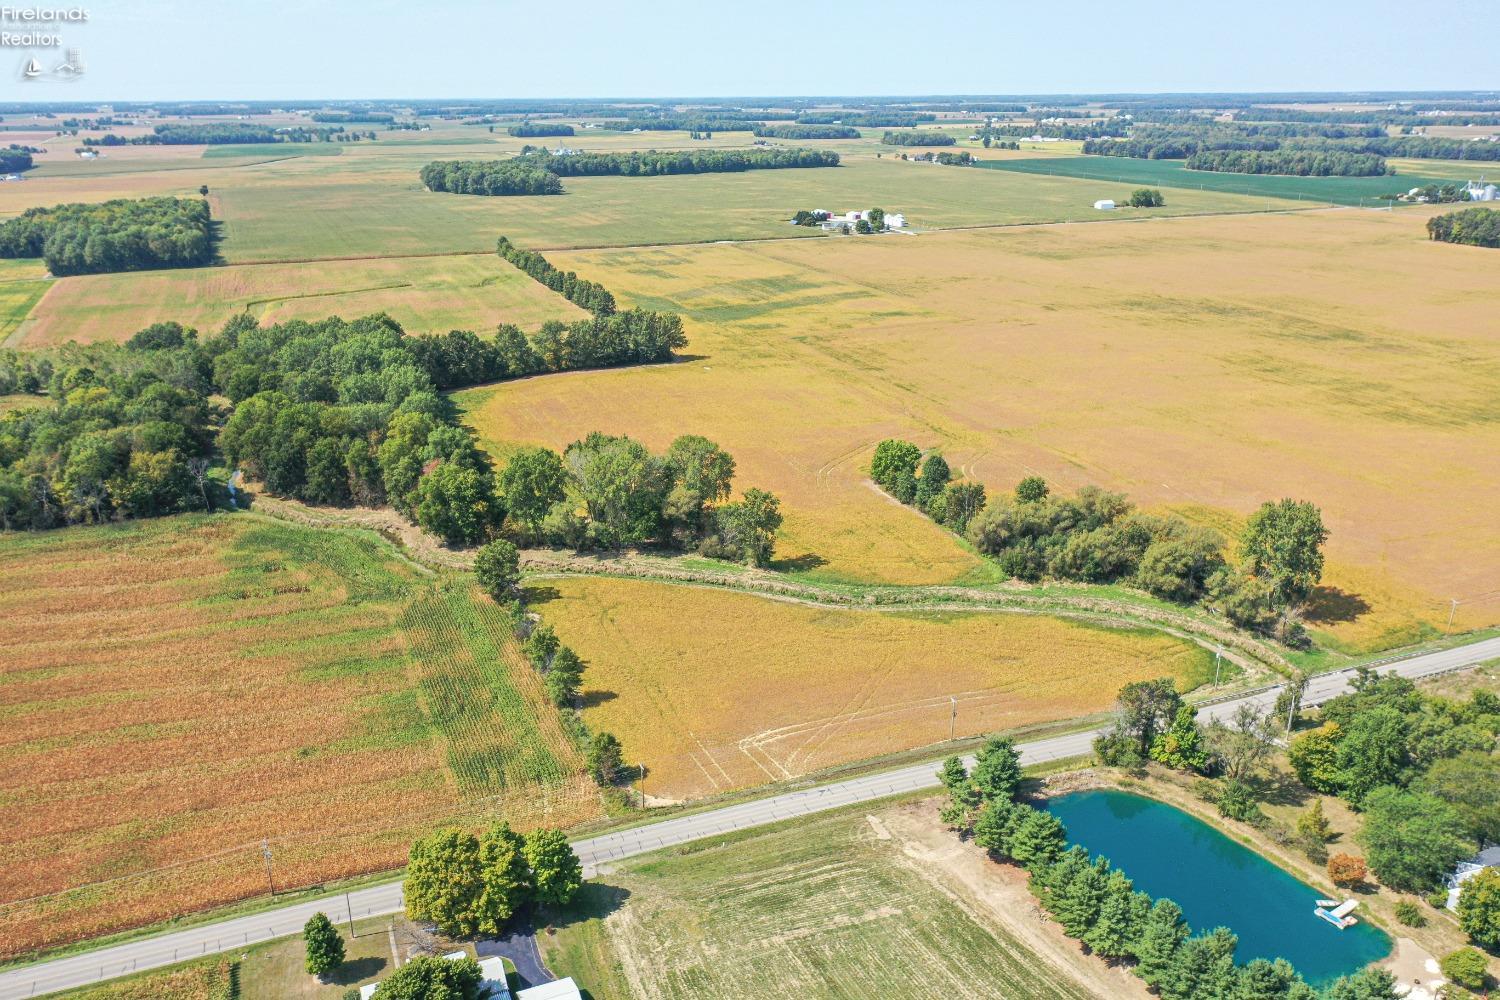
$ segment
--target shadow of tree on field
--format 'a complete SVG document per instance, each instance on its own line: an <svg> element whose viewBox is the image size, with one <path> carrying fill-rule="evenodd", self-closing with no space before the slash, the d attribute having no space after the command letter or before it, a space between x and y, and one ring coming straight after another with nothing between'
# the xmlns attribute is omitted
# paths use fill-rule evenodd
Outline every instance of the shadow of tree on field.
<svg viewBox="0 0 1500 1000"><path fill-rule="evenodd" d="M529 584L521 587L524 603L534 606L544 604L559 599L561 595L559 590L552 586L533 584Z"/></svg>
<svg viewBox="0 0 1500 1000"><path fill-rule="evenodd" d="M616 699L618 696L616 692L605 690L586 690L580 700L583 708L591 708Z"/></svg>
<svg viewBox="0 0 1500 1000"><path fill-rule="evenodd" d="M805 553L797 556L771 560L768 568L781 572L808 571L828 564L826 559L814 553Z"/></svg>
<svg viewBox="0 0 1500 1000"><path fill-rule="evenodd" d="M1304 609L1304 617L1309 623L1328 624L1353 622L1370 610L1370 605L1359 595L1350 593L1336 587L1322 585L1315 588Z"/></svg>

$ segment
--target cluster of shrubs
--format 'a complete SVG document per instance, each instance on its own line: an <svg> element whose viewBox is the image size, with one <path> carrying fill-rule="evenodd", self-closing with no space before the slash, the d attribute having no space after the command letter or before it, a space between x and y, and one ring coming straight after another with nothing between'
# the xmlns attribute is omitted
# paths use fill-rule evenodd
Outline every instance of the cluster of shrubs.
<svg viewBox="0 0 1500 1000"><path fill-rule="evenodd" d="M518 248L506 237L502 236L497 239L497 254L539 282L597 316L609 316L615 312L616 304L612 294L600 284L578 278L574 272L559 270L539 253Z"/></svg>
<svg viewBox="0 0 1500 1000"><path fill-rule="evenodd" d="M208 203L200 199L157 197L141 199L120 199L99 203L75 203L28 210L0 224L0 258L42 258L50 272L58 276L161 268L202 266L214 260L215 247Z"/></svg>
<svg viewBox="0 0 1500 1000"><path fill-rule="evenodd" d="M1500 247L1500 210L1476 207L1433 217L1428 220L1427 227L1430 240L1493 248Z"/></svg>
<svg viewBox="0 0 1500 1000"><path fill-rule="evenodd" d="M956 165L967 166L976 162L972 154L968 150L957 152L946 151L911 154L904 153L899 154L900 159L922 162L933 162L943 165Z"/></svg>
<svg viewBox="0 0 1500 1000"><path fill-rule="evenodd" d="M956 141L954 137L948 134L928 129L899 132L886 131L882 137L881 142L886 145L903 146L950 146L955 145Z"/></svg>
<svg viewBox="0 0 1500 1000"><path fill-rule="evenodd" d="M1166 1000L1318 1000L1395 1000L1394 977L1382 970L1368 970L1339 979L1320 994L1310 987L1287 961L1256 959L1242 966L1235 963L1236 936L1225 927L1194 935L1177 903L1136 890L1126 874L1080 846L1067 847L1067 833L1057 818L1023 800L1019 755L1010 739L990 739L978 754L971 774L957 756L947 760L938 774L949 796L942 818L998 860L1010 860L1028 871L1030 890L1066 933L1102 959L1123 964Z"/></svg>
<svg viewBox="0 0 1500 1000"><path fill-rule="evenodd" d="M983 484L953 481L952 471L939 453L926 454L912 442L891 439L878 444L870 468L874 481L901 502L913 505L993 558L1008 576L1031 582L1053 579L1095 583L1123 583L1177 603L1204 602L1240 626L1268 632L1292 646L1307 642L1297 614L1322 575L1321 545L1327 536L1314 506L1288 500L1266 505L1250 519L1241 542L1242 563L1233 567L1224 556L1224 540L1215 530L1190 524L1179 517L1139 513L1126 496L1086 485L1072 497L1055 497L1040 477L1024 478L1011 496L987 497Z"/></svg>

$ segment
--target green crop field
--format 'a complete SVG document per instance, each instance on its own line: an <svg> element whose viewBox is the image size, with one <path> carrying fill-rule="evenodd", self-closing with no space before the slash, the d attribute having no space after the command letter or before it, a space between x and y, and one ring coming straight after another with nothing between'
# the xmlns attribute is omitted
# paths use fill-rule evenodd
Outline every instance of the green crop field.
<svg viewBox="0 0 1500 1000"><path fill-rule="evenodd" d="M548 964L556 973L572 975L597 998L635 997L639 1000L709 1000L746 996L821 998L903 997L912 1000L1011 997L1068 1000L1097 995L1013 933L993 912L1006 901L980 898L909 861L903 833L886 830L887 810L874 819L846 813L629 862L591 885L556 935L543 938Z"/></svg>
<svg viewBox="0 0 1500 1000"><path fill-rule="evenodd" d="M1187 170L1181 161L1079 155L1075 157L1059 157L986 160L980 165L987 169L1040 176L1080 178L1139 186L1168 187L1175 189L1167 205L1195 190L1201 195L1216 193L1255 199L1274 198L1325 204L1357 205L1373 203L1379 195L1406 191L1409 187L1442 182L1438 175L1421 176L1403 173L1393 176L1357 177L1300 177L1273 175L1257 175Z"/></svg>
<svg viewBox="0 0 1500 1000"><path fill-rule="evenodd" d="M211 159L252 156L256 157L325 156L334 156L343 154L347 144L317 142L319 143L260 143L212 145L205 147L201 155L205 159Z"/></svg>

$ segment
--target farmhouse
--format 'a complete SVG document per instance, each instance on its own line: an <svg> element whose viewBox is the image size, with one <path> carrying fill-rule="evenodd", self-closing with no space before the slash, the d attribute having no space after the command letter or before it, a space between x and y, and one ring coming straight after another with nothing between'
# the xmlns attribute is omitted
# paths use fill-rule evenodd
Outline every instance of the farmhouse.
<svg viewBox="0 0 1500 1000"><path fill-rule="evenodd" d="M1463 883L1481 871L1493 867L1500 867L1500 845L1489 846L1469 861L1460 863L1448 880L1448 890L1447 909L1455 911Z"/></svg>

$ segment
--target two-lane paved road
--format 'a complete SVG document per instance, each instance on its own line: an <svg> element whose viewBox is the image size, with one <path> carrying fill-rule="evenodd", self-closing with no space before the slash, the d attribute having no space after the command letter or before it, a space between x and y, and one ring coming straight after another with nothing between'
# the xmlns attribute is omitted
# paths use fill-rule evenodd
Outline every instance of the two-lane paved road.
<svg viewBox="0 0 1500 1000"><path fill-rule="evenodd" d="M0 1000L14 1000L37 996L299 933L312 913L322 911L337 921L398 912L403 907L399 881L152 937L0 973ZM577 841L574 845L589 875L616 861L658 849L837 808L937 786L934 764L925 763L770 796ZM1418 680L1500 657L1500 637L1386 663L1378 669ZM1088 754L1097 730L1026 742L1019 746L1024 764L1035 764ZM1347 690L1352 671L1338 671L1313 678L1302 702L1311 707ZM1273 704L1280 688L1272 688L1202 707L1200 719L1228 719L1241 703Z"/></svg>

